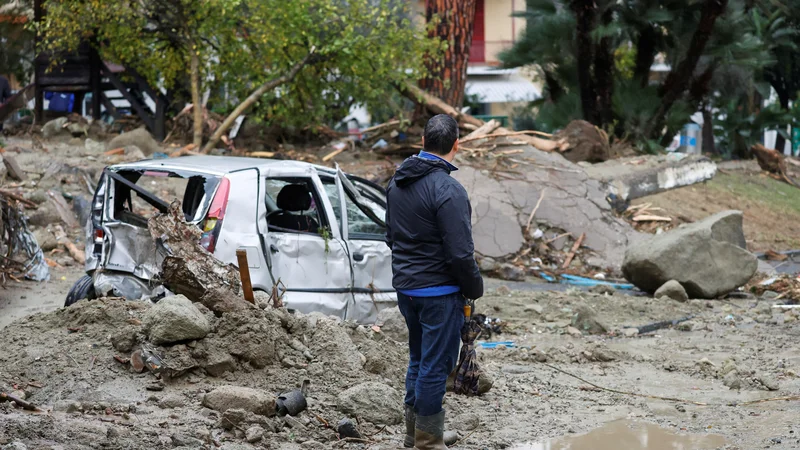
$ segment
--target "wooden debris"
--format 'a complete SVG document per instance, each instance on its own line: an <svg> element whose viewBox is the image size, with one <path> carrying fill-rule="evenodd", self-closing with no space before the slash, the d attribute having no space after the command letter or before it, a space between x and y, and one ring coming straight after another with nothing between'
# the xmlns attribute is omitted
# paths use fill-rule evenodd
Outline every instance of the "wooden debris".
<svg viewBox="0 0 800 450"><path fill-rule="evenodd" d="M13 402L25 410L37 412L41 412L41 410L33 404L28 402L13 395L5 393L0 392L0 401L9 401Z"/></svg>
<svg viewBox="0 0 800 450"><path fill-rule="evenodd" d="M543 188L541 192L538 200L529 217L527 221L526 228L526 234L529 232L532 221L542 202L545 196L546 188Z"/></svg>
<svg viewBox="0 0 800 450"><path fill-rule="evenodd" d="M634 216L632 220L636 222L670 222L673 220L669 217L659 216L656 215L642 214L640 215Z"/></svg>
<svg viewBox="0 0 800 450"><path fill-rule="evenodd" d="M400 120L391 120L387 122L361 130L361 133L369 133L378 131L391 127L398 125L400 125Z"/></svg>
<svg viewBox="0 0 800 450"><path fill-rule="evenodd" d="M248 157L267 158L272 158L274 157L276 153L275 152L259 151L256 151L252 152L248 152L247 155Z"/></svg>
<svg viewBox="0 0 800 450"><path fill-rule="evenodd" d="M75 228L79 227L79 224L70 208L61 194L51 190L46 193L59 215L68 228Z"/></svg>
<svg viewBox="0 0 800 450"><path fill-rule="evenodd" d="M11 179L19 181L23 181L27 180L27 176L23 170L20 167L14 157L6 153L2 157L8 172L8 175Z"/></svg>
<svg viewBox="0 0 800 450"><path fill-rule="evenodd" d="M252 304L255 304L253 288L251 282L247 253L245 249L237 249L236 254L239 267L239 272L241 280L244 298Z"/></svg>
<svg viewBox="0 0 800 450"><path fill-rule="evenodd" d="M483 137L490 134L495 130L501 126L500 122L496 120L492 119L476 129L459 141L462 142L468 142L477 138Z"/></svg>
<svg viewBox="0 0 800 450"><path fill-rule="evenodd" d="M439 114L446 114L461 122L474 125L479 127L485 124L483 121L468 114L462 113L457 110L440 99L426 92L411 82L407 82L400 90L411 100L418 104L424 105L428 109L433 112Z"/></svg>
<svg viewBox="0 0 800 450"><path fill-rule="evenodd" d="M66 234L63 229L60 225L56 225L54 234L56 238L60 245L64 246L70 255L74 260L80 264L85 264L85 252L77 248L77 246L69 240Z"/></svg>
<svg viewBox="0 0 800 450"><path fill-rule="evenodd" d="M113 156L124 155L125 151L125 149L121 147L109 150L104 152L103 155L108 156Z"/></svg>
<svg viewBox="0 0 800 450"><path fill-rule="evenodd" d="M3 196L19 202L28 207L36 209L37 205L31 201L26 199L15 193L10 191L0 189L0 196Z"/></svg>
<svg viewBox="0 0 800 450"><path fill-rule="evenodd" d="M343 142L341 142L334 145L335 149L327 154L322 158L322 162L327 162L331 160L338 155L344 152L350 146Z"/></svg>
<svg viewBox="0 0 800 450"><path fill-rule="evenodd" d="M768 250L764 253L768 260L777 261L784 261L788 259L788 255L779 253L773 250Z"/></svg>
<svg viewBox="0 0 800 450"><path fill-rule="evenodd" d="M582 233L578 239L575 242L563 265L562 264L562 269L568 268L585 238L587 234Z"/></svg>

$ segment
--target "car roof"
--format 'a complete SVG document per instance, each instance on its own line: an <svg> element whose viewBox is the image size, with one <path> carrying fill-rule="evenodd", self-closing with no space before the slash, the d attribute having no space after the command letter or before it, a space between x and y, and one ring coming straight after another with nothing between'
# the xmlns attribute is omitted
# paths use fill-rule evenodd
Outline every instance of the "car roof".
<svg viewBox="0 0 800 450"><path fill-rule="evenodd" d="M303 168L312 167L327 173L333 173L333 169L301 161L225 156L187 156L178 158L152 159L111 166L112 170L138 169L167 170L189 170L195 172L216 175L223 175L241 170L256 168L263 169L270 167Z"/></svg>

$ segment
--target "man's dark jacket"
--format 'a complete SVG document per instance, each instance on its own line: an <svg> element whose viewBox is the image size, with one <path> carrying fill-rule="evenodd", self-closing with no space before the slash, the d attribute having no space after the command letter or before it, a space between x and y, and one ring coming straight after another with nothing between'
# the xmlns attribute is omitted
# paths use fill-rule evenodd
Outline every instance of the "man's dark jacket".
<svg viewBox="0 0 800 450"><path fill-rule="evenodd" d="M439 286L458 286L465 297L475 300L483 295L483 281L474 258L474 248L471 229L471 208L466 191L450 174L450 170L443 160L431 160L413 156L404 161L387 187L387 242L392 251L393 287L398 290L408 290Z"/></svg>

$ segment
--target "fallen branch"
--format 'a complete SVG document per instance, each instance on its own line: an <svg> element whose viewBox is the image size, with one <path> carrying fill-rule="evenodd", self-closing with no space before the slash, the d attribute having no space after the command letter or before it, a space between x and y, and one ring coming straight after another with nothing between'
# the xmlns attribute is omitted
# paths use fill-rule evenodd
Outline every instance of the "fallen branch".
<svg viewBox="0 0 800 450"><path fill-rule="evenodd" d="M61 226L57 225L55 228L55 236L60 245L64 246L67 250L70 255L74 260L80 264L85 264L85 253L79 249L68 239L66 234Z"/></svg>
<svg viewBox="0 0 800 450"><path fill-rule="evenodd" d="M336 149L331 152L327 154L322 158L322 162L327 162L347 150L348 147L349 146L345 145L340 148Z"/></svg>
<svg viewBox="0 0 800 450"><path fill-rule="evenodd" d="M248 158L249 157L268 158L272 158L275 156L275 152L259 151L256 151L247 153Z"/></svg>
<svg viewBox="0 0 800 450"><path fill-rule="evenodd" d="M390 127L395 126L400 124L400 120L395 119L382 124L381 124L361 130L361 133L368 133Z"/></svg>
<svg viewBox="0 0 800 450"><path fill-rule="evenodd" d="M459 122L462 122L480 127L484 125L483 121L472 116L460 112L440 99L432 95L410 82L404 85L399 87L400 91L406 95L406 97L418 104L423 105L433 112L439 114L445 114L450 116Z"/></svg>
<svg viewBox="0 0 800 450"><path fill-rule="evenodd" d="M479 136L468 136L464 139L459 141L462 143L486 138L501 137L506 137L526 135L535 135L542 136L547 138L551 138L554 136L551 134L537 131L533 130L529 130L514 132L510 132L504 128L501 128L502 131L490 134L487 134Z"/></svg>
<svg viewBox="0 0 800 450"><path fill-rule="evenodd" d="M13 402L25 410L37 412L42 412L39 408L32 404L13 395L0 392L0 400L5 401L9 401Z"/></svg>
<svg viewBox="0 0 800 450"><path fill-rule="evenodd" d="M673 220L669 217L659 216L653 215L644 214L636 216L631 219L636 222L670 222Z"/></svg>
<svg viewBox="0 0 800 450"><path fill-rule="evenodd" d="M501 126L500 122L493 119L491 120L470 133L462 139L460 139L460 142L467 142L473 140L477 138L483 137L491 133L495 130Z"/></svg>
<svg viewBox="0 0 800 450"><path fill-rule="evenodd" d="M543 188L541 192L538 200L530 215L527 221L526 230L526 234L529 232L531 224L536 212L537 212L545 196L546 188Z"/></svg>
<svg viewBox="0 0 800 450"><path fill-rule="evenodd" d="M36 208L37 206L35 203L20 196L10 191L4 190L0 190L0 196L4 196L21 203L26 206L33 208Z"/></svg>
<svg viewBox="0 0 800 450"><path fill-rule="evenodd" d="M316 49L312 46L308 54L302 60L298 62L285 74L262 85L252 93L229 114L215 132L203 148L201 153L206 154L210 153L226 131L233 125L237 118L258 101L259 98L266 93L284 84L293 80L297 75L311 60L316 53Z"/></svg>
<svg viewBox="0 0 800 450"><path fill-rule="evenodd" d="M567 257L567 258L562 266L562 269L567 269L570 264L575 256L577 251L580 247L586 235L585 233L582 233L576 241Z"/></svg>

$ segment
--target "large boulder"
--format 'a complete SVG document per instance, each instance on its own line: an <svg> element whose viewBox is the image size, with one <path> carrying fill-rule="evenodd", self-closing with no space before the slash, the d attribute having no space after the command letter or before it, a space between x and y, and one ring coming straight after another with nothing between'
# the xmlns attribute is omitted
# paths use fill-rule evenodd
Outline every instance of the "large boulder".
<svg viewBox="0 0 800 450"><path fill-rule="evenodd" d="M106 147L109 150L134 146L139 148L145 156L150 156L157 152L161 152L162 150L159 144L145 128L140 128L121 134L110 141Z"/></svg>
<svg viewBox="0 0 800 450"><path fill-rule="evenodd" d="M690 298L715 298L732 291L748 282L756 272L758 265L757 258L745 249L745 240L742 228L743 217L741 211L724 211L697 222L683 226L629 246L626 251L622 269L625 278L642 290L652 293L668 281L675 280L681 284Z"/></svg>
<svg viewBox="0 0 800 450"><path fill-rule="evenodd" d="M208 320L189 299L182 295L170 297L165 297L148 310L143 319L144 328L150 341L157 345L167 344L204 338L211 331L211 325Z"/></svg>
<svg viewBox="0 0 800 450"><path fill-rule="evenodd" d="M394 425L401 423L403 419L403 410L401 393L389 386L378 382L367 382L352 387L340 393L337 400L339 410L344 413L362 418L375 424Z"/></svg>
<svg viewBox="0 0 800 450"><path fill-rule="evenodd" d="M268 392L256 389L244 387L227 385L219 387L208 393L203 398L202 404L206 407L223 413L230 409L239 409L265 416L274 416L276 413L276 397Z"/></svg>

